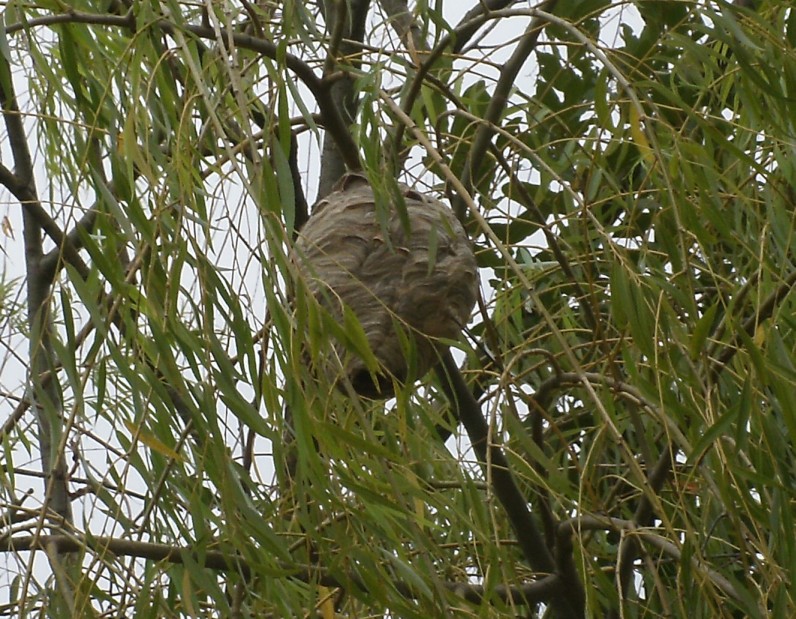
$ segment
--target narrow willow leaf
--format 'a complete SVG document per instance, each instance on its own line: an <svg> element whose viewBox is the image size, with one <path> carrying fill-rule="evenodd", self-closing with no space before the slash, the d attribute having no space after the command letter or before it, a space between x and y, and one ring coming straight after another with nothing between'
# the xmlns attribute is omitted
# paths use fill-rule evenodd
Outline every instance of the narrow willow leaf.
<svg viewBox="0 0 796 619"><path fill-rule="evenodd" d="M287 238L291 238L295 227L295 192L292 180L292 174L287 157L283 148L289 148L289 146L283 147L281 143L277 143L271 150L274 162L274 169L278 185L282 215L284 217L286 234Z"/></svg>
<svg viewBox="0 0 796 619"><path fill-rule="evenodd" d="M645 129L643 125L638 107L631 103L629 109L629 124L631 135L636 145L641 153L642 157L648 166L654 165L655 161L655 157L646 135Z"/></svg>
<svg viewBox="0 0 796 619"><path fill-rule="evenodd" d="M694 328L689 347L689 352L692 359L696 360L703 352L705 342L714 327L714 322L716 314L718 310L718 304L714 304L706 310L704 314L698 320Z"/></svg>
<svg viewBox="0 0 796 619"><path fill-rule="evenodd" d="M13 84L10 64L11 62L11 54L6 31L6 12L0 15L0 86L4 92L8 93L13 92Z"/></svg>
<svg viewBox="0 0 796 619"><path fill-rule="evenodd" d="M148 447L154 451L168 458L176 460L181 460L182 456L171 448L166 445L152 434L128 420L124 420L123 422L128 431L135 436Z"/></svg>

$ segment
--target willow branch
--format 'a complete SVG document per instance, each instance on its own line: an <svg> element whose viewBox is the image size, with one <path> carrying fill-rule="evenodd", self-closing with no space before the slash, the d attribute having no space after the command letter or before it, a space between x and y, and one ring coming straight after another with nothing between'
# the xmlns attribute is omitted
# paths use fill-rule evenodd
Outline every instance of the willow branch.
<svg viewBox="0 0 796 619"><path fill-rule="evenodd" d="M567 537L585 531L614 531L627 533L642 542L658 549L666 555L680 561L682 557L682 552L676 544L649 530L639 529L634 521L605 516L589 515L585 515L558 523L558 535ZM741 601L743 599L733 584L721 574L708 566L704 561L692 556L690 560L692 566L715 586L733 599Z"/></svg>
<svg viewBox="0 0 796 619"><path fill-rule="evenodd" d="M519 195L522 204L532 212L538 225L545 237L547 243L565 275L574 287L582 309L590 326L595 333L595 339L601 340L600 332L602 325L597 319L579 280L575 275L567 256L560 246L558 236L552 231L538 205L520 180L503 155L497 147L490 145L490 150L505 174L512 180L511 191L516 191Z"/></svg>
<svg viewBox="0 0 796 619"><path fill-rule="evenodd" d="M173 34L178 31L187 32L200 39L216 41L220 38L231 43L238 48L254 51L274 60L284 60L285 66L302 81L312 94L317 104L323 119L323 126L333 138L347 167L353 170L361 169L358 154L358 150L340 111L331 95L331 90L335 82L330 82L318 77L310 66L300 58L290 53L279 53L277 44L265 39L221 28L217 31L208 26L185 24L177 24L165 19L159 19L148 25L168 34ZM6 29L8 34L35 27L71 23L79 23L103 26L117 26L135 31L137 26L131 12L123 16L87 13L71 11L63 14L47 16L9 25Z"/></svg>
<svg viewBox="0 0 796 619"><path fill-rule="evenodd" d="M24 22L19 22L11 24L6 27L6 33L11 34L33 28L60 24L79 23L93 25L113 26L131 28L136 27L132 9L125 15L102 14L88 13L71 10L61 13L29 19Z"/></svg>
<svg viewBox="0 0 796 619"><path fill-rule="evenodd" d="M324 67L324 79L323 84L326 88L322 94L325 106L334 110L337 115L334 120L337 125L331 134L334 140L324 137L321 156L321 167L318 188L318 199L328 194L346 171L360 169L358 152L348 127L354 122L358 102L354 81L348 67L356 69L359 65L357 58L359 44L364 40L369 4L369 0L348 0L344 2L332 0L322 0L321 4L326 22L332 24L331 42ZM334 77L336 67L342 70L342 76ZM322 114L326 115L319 100Z"/></svg>
<svg viewBox="0 0 796 619"><path fill-rule="evenodd" d="M423 85L438 58L442 56L454 42L458 31L454 31L443 37L437 45L429 52L424 55L424 60L415 74L402 102L401 110L407 116L411 116L411 112L420 93ZM400 153L404 132L406 128L403 124L399 124L393 139L393 152ZM484 16L479 16L474 20L476 29L489 19Z"/></svg>
<svg viewBox="0 0 796 619"><path fill-rule="evenodd" d="M389 18L389 22L401 40L413 59L417 59L417 52L422 51L428 51L429 47L427 42L422 35L422 31L415 20L413 19L406 0L379 0L380 5Z"/></svg>
<svg viewBox="0 0 796 619"><path fill-rule="evenodd" d="M446 350L436 370L445 392L467 432L478 459L488 470L487 478L491 481L493 490L508 517L522 553L528 563L535 571L562 576L531 513L525 498L515 481L505 455L501 449L491 438L491 430L471 392L463 378L450 352ZM565 587L563 578L559 583L559 588L551 597L549 601L558 618L580 618L584 616L584 596L581 584L575 574L575 582L568 581ZM567 571L567 577L572 575Z"/></svg>
<svg viewBox="0 0 796 619"><path fill-rule="evenodd" d="M61 553L80 553L90 549L102 556L112 555L134 557L150 561L182 565L189 559L209 569L236 573L246 580L252 576L252 567L238 555L183 546L176 546L108 537L52 535L9 537L0 539L0 552L45 551L49 548ZM538 580L514 586L498 585L487 589L483 586L464 582L442 582L443 588L473 603L483 602L485 598L496 598L502 601L523 604L546 602L561 585L555 574ZM335 577L327 570L313 566L281 564L276 568L284 572L284 577L310 583L316 583L329 587L345 587L352 584L363 591L368 591L368 584L355 574L347 574L342 578ZM402 596L412 599L421 595L414 586L405 582L400 581L392 583Z"/></svg>
<svg viewBox="0 0 796 619"><path fill-rule="evenodd" d="M538 16L534 18L509 59L502 68L482 123L478 128L461 175L461 182L470 193L476 180L474 177L481 167L494 133L489 125L498 125L508 102L509 94L513 88L520 70L536 47L545 22L542 18ZM451 204L458 218L463 221L468 208L461 196L455 195ZM557 0L549 0L541 5L540 9L548 12L554 8Z"/></svg>
<svg viewBox="0 0 796 619"><path fill-rule="evenodd" d="M42 270L44 230L59 230L39 202L35 182L32 159L10 72L10 67L4 57L1 69L8 77L0 83L0 102L14 164L13 183L9 189L23 206L23 236L25 253L29 363L27 398L35 403L38 420L38 441L43 473L47 476L45 483L45 506L58 514L63 521L72 523L72 515L67 486L67 472L63 455L64 443L62 439L63 429L59 416L63 407L60 391L52 380L46 385L40 379L41 374L51 371L56 361L52 345L53 323L50 306L53 274ZM62 595L68 597L69 591L61 590ZM13 180L6 174L6 180Z"/></svg>
<svg viewBox="0 0 796 619"><path fill-rule="evenodd" d="M455 29L456 35L452 47L452 53L459 54L481 26L489 17L490 12L507 8L517 0L479 0L463 17L457 25Z"/></svg>
<svg viewBox="0 0 796 619"><path fill-rule="evenodd" d="M98 212L96 203L81 218L66 235L62 237L62 242L45 256L42 261L43 269L55 273L64 262L70 264L85 280L90 270L77 252L83 247L83 235L91 233L97 220Z"/></svg>
<svg viewBox="0 0 796 619"><path fill-rule="evenodd" d="M674 454L672 448L666 446L658 461L648 476L646 492L640 497L632 521L636 527L645 527L651 525L655 507L649 497L658 494L669 477L671 473ZM635 558L639 555L641 548L636 538L632 537L624 537L621 545L617 561L619 566L619 582L620 608L623 600L629 598L631 580L635 568L634 564ZM619 617L619 609L610 614L611 617Z"/></svg>

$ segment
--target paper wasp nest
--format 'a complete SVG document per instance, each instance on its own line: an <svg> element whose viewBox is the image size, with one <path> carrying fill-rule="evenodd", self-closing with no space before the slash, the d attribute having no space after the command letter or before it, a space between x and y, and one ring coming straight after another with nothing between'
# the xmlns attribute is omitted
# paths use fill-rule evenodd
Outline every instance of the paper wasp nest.
<svg viewBox="0 0 796 619"><path fill-rule="evenodd" d="M295 245L295 261L310 291L338 322L342 323L343 304L349 307L360 322L382 371L374 377L360 358L349 352L338 342L334 342L332 354L343 361L343 369L357 393L373 399L393 396L393 377L405 382L409 372L400 330L414 338L416 378L420 378L437 362L442 345L437 338L457 339L470 316L477 294L477 266L469 241L461 225L446 205L400 184L399 189L405 203L408 224L402 221L394 203L385 217L377 215L374 194L366 178L355 173L343 178L333 192L316 204ZM332 358L312 361L330 368Z"/></svg>

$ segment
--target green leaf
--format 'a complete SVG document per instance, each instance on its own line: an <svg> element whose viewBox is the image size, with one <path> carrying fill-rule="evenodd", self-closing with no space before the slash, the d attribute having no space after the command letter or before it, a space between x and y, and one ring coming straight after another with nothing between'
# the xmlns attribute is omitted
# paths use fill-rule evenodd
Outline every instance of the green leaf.
<svg viewBox="0 0 796 619"><path fill-rule="evenodd" d="M8 41L5 20L7 15L3 12L0 16L0 87L5 94L4 101L8 101L8 93L14 92L11 71L11 53Z"/></svg>
<svg viewBox="0 0 796 619"><path fill-rule="evenodd" d="M285 225L286 234L287 238L291 238L295 227L295 191L292 179L292 174L285 149L289 148L289 144L283 148L282 143L277 143L271 151L273 156L274 164L274 170L279 190L279 194Z"/></svg>
<svg viewBox="0 0 796 619"><path fill-rule="evenodd" d="M691 452L688 456L688 464L695 465L703 458L704 452L708 450L721 436L732 434L731 429L734 424L738 419L741 412L740 407L733 407L723 415L701 435L698 442L694 444ZM748 380L744 387L744 391L748 391Z"/></svg>
<svg viewBox="0 0 796 619"><path fill-rule="evenodd" d="M689 352L692 359L696 360L703 352L705 342L708 336L712 331L715 325L715 317L719 307L717 303L708 308L705 312L699 319L696 324L690 341Z"/></svg>

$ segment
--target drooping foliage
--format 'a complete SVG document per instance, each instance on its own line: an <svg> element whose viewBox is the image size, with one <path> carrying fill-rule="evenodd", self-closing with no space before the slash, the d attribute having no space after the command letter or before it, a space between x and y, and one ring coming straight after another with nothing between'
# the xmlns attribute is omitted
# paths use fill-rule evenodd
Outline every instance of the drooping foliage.
<svg viewBox="0 0 796 619"><path fill-rule="evenodd" d="M0 137L0 182L3 186L2 371L2 547L7 575L0 578L0 604L16 616L340 616L518 616L539 611L558 617L790 617L796 608L792 591L796 384L794 189L796 14L786 3L772 1L502 2L394 2L187 2L10 0L1 15L0 85L5 131ZM305 359L339 345L368 358L367 342L354 317L338 323L291 276L290 247L307 214L300 193L324 195L344 168L361 168L382 200L396 193L396 179L447 200L475 245L482 295L455 356L461 372L432 372L385 403L352 397L305 368ZM455 397L456 376L471 395Z"/></svg>

